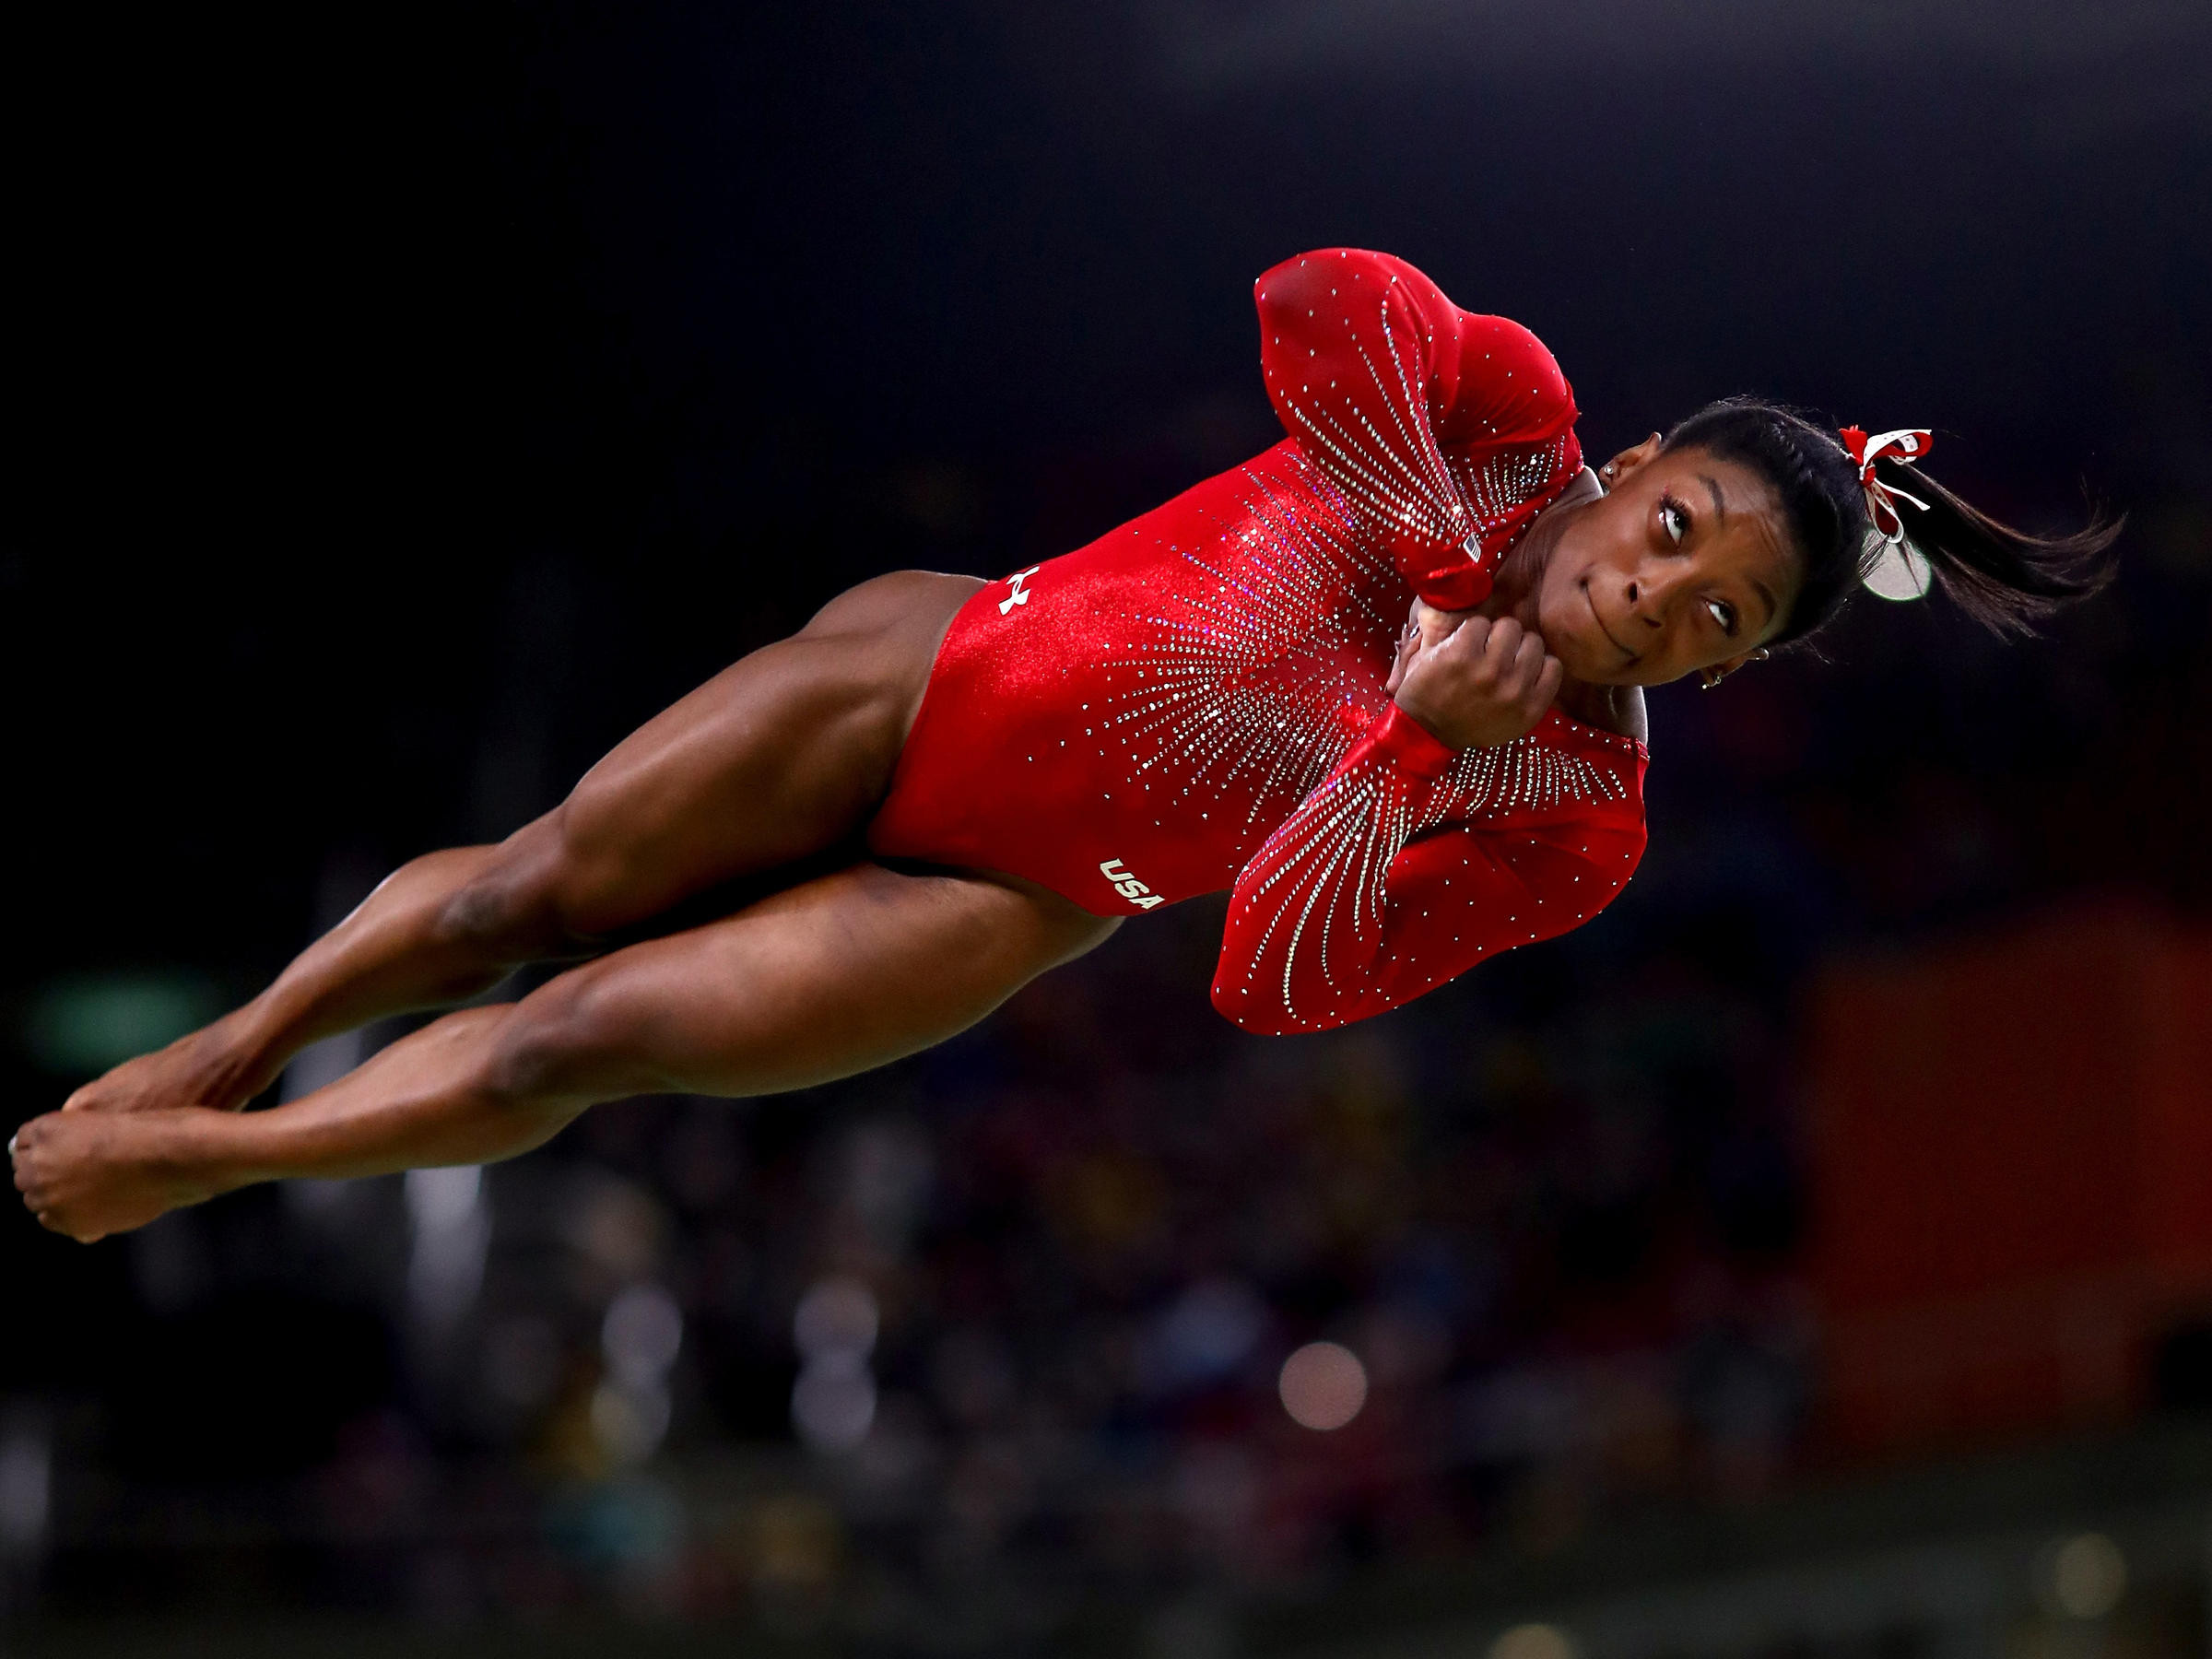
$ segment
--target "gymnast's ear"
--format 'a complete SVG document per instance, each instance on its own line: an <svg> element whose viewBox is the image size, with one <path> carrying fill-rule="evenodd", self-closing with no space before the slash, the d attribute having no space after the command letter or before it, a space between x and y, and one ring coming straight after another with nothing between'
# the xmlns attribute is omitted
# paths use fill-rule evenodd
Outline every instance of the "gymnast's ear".
<svg viewBox="0 0 2212 1659"><path fill-rule="evenodd" d="M1654 431L1640 443L1619 453L1599 469L1607 488L1618 485L1642 465L1647 464L1660 453L1663 443L1661 434Z"/></svg>

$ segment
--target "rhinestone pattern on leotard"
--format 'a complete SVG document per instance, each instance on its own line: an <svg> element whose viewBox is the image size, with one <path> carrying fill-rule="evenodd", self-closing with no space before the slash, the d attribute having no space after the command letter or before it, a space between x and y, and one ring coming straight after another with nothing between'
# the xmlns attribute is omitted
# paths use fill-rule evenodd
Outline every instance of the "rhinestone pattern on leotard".
<svg viewBox="0 0 2212 1659"><path fill-rule="evenodd" d="M1320 370L1291 363L1270 367L1270 379L1290 414L1293 435L1373 524L1394 532L1465 547L1478 534L1427 418L1426 362L1419 324L1392 318L1394 279L1381 289L1353 298L1331 288L1329 297L1364 307L1365 325L1347 329L1352 362L1332 361ZM1479 541L1469 555L1479 559Z"/></svg>
<svg viewBox="0 0 2212 1659"><path fill-rule="evenodd" d="M1131 784L1159 778L1182 796L1203 791L1220 810L1239 810L1246 826L1277 821L1334 769L1380 702L1380 676L1347 669L1347 659L1387 665L1396 620L1382 607L1398 582L1389 562L1326 501L1326 484L1297 453L1279 449L1242 469L1245 511L1215 538L1174 550L1189 579L1163 587L1129 618L1130 642L1108 663L1110 682L1133 676L1135 683L1112 694L1108 730L1120 739ZM1347 710L1359 710L1359 726L1347 727Z"/></svg>
<svg viewBox="0 0 2212 1659"><path fill-rule="evenodd" d="M1459 455L1447 457L1449 474L1470 507L1482 536L1491 537L1514 521L1527 502L1544 493L1566 471L1570 438L1561 438L1538 445L1516 447L1477 457Z"/></svg>
<svg viewBox="0 0 2212 1659"><path fill-rule="evenodd" d="M1552 813L1579 805L1628 804L1632 789L1620 770L1552 746L1533 733L1507 745L1459 752L1441 777L1424 784L1379 754L1363 757L1330 776L1277 830L1253 863L1265 874L1238 886L1238 900L1251 907L1260 932L1246 971L1275 962L1282 1006L1296 1024L1329 1023L1301 1006L1296 982L1310 971L1331 993L1346 989L1349 979L1331 950L1346 935L1369 936L1383 927L1392 863L1415 837L1453 826L1480 827L1486 820ZM1623 741L1622 761L1632 764L1632 746Z"/></svg>

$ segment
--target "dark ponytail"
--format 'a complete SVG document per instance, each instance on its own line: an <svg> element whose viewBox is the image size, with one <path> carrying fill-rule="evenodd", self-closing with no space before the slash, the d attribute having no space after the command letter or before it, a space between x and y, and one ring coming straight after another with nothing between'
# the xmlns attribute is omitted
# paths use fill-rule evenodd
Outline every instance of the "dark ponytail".
<svg viewBox="0 0 2212 1659"><path fill-rule="evenodd" d="M1697 448L1756 469L1776 490L1804 560L1804 578L1787 621L1771 643L1781 645L1813 633L1841 609L1884 549L1871 525L1856 466L1836 436L1794 409L1751 397L1734 397L1712 404L1677 425L1665 439L1665 449ZM1925 557L1946 593L1977 621L2001 634L2022 635L2062 606L2097 592L2112 578L2111 550L2122 521L2099 518L2072 535L2042 536L2014 529L1985 514L1914 466L1884 457L1877 462L1877 477L1900 493L1896 505L1909 541Z"/></svg>

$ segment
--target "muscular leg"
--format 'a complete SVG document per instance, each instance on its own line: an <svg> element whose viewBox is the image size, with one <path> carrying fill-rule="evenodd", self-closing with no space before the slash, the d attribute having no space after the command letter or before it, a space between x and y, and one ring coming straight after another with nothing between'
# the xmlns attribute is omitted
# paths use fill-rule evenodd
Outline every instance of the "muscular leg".
<svg viewBox="0 0 2212 1659"><path fill-rule="evenodd" d="M1023 881L954 875L903 875L866 862L782 891L720 922L627 947L562 974L518 1003L454 1012L383 1051L347 1077L302 1100L267 1112L234 1114L198 1108L134 1113L47 1113L18 1134L15 1182L43 1225L85 1241L141 1225L166 1210L259 1181L295 1176L358 1176L414 1167L492 1161L538 1146L593 1103L641 1092L677 1091L741 1096L790 1090L867 1069L936 1042L979 1020L1033 976L1097 945L1118 925Z"/></svg>
<svg viewBox="0 0 2212 1659"><path fill-rule="evenodd" d="M947 626L979 584L972 578L905 571L865 583L834 600L797 635L752 653L644 725L594 767L559 807L496 845L434 852L402 867L349 917L300 957L253 1002L161 1052L129 1062L73 1095L64 1109L136 1110L194 1105L233 1110L263 1089L302 1046L386 1014L441 1006L477 994L522 962L590 954L611 935L647 922L688 898L828 849L856 831L884 794Z"/></svg>

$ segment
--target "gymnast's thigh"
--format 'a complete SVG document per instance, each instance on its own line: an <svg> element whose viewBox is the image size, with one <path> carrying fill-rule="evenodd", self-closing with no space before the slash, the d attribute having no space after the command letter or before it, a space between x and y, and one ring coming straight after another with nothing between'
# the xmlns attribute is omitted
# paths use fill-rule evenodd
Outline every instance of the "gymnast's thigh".
<svg viewBox="0 0 2212 1659"><path fill-rule="evenodd" d="M981 582L973 578L906 571L867 582L835 599L798 634L753 653L640 728L594 767L548 821L541 853L563 931L579 937L605 936L645 924L694 895L819 856L854 835L886 793L947 628Z"/></svg>
<svg viewBox="0 0 2212 1659"><path fill-rule="evenodd" d="M779 891L724 919L623 948L557 977L517 1006L501 1066L518 1093L601 1097L665 1091L749 1097L808 1087L880 1065L943 1041L982 1019L1031 978L1100 944L1119 924L1018 878L945 872L906 873L866 861Z"/></svg>

